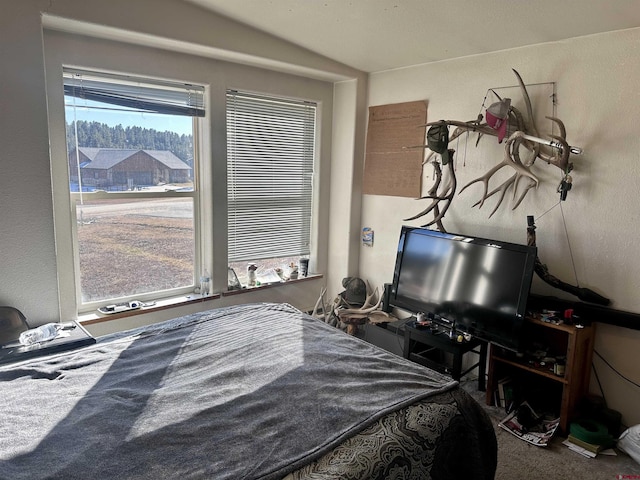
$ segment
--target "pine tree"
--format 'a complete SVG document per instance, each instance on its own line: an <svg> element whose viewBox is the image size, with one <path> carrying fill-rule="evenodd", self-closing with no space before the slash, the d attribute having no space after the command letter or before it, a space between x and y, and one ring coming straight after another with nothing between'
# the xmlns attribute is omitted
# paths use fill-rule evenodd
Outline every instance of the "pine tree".
<svg viewBox="0 0 640 480"><path fill-rule="evenodd" d="M166 131L161 132L154 129L148 129L137 126L123 128L121 124L111 127L107 124L94 121L90 122L81 120L77 122L78 142L79 147L164 150L169 151L193 168L193 136L184 134L180 135L174 132ZM75 147L75 133L74 122L67 123L66 135L67 151L72 151Z"/></svg>

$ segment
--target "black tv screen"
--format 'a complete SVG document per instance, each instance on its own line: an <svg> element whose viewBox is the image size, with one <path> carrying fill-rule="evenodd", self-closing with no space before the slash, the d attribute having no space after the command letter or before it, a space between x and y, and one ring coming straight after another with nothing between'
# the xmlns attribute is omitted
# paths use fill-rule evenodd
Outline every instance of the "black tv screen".
<svg viewBox="0 0 640 480"><path fill-rule="evenodd" d="M391 293L390 304L414 313L421 312L441 323L454 325L457 329L514 351L520 350L521 336L526 310L527 299L531 285L536 255L536 247L456 234L444 233L423 228L403 226L401 231Z"/></svg>

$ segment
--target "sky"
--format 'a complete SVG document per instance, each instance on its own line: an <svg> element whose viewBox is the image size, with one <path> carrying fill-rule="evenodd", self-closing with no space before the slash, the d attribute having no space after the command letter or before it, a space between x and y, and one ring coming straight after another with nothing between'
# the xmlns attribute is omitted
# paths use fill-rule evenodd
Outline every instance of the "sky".
<svg viewBox="0 0 640 480"><path fill-rule="evenodd" d="M193 132L193 127L192 118L174 115L167 115L126 111L121 107L114 106L108 109L87 108L81 105L100 105L96 102L76 101L75 116L74 115L73 99L69 97L65 97L65 112L67 124L73 122L74 120L95 121L106 124L112 127L120 124L125 128L135 126L139 126L143 128L154 129L161 132L168 131L174 132L180 135L185 134L190 136Z"/></svg>

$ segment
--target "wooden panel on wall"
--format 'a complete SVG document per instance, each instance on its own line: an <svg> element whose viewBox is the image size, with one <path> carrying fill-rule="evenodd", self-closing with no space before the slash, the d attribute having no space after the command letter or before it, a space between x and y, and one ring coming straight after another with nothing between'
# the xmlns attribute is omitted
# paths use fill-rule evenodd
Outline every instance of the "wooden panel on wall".
<svg viewBox="0 0 640 480"><path fill-rule="evenodd" d="M403 103L369 107L369 117L367 134L363 189L364 194L395 196L416 198L421 196L422 163L424 150L420 148L405 148L425 144L425 124L427 120L427 101L416 101Z"/></svg>

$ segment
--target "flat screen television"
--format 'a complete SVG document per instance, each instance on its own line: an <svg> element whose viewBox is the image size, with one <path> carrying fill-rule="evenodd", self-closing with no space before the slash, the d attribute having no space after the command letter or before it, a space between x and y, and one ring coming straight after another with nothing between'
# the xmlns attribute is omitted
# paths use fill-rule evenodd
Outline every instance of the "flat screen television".
<svg viewBox="0 0 640 480"><path fill-rule="evenodd" d="M391 305L415 313L421 312L438 323L454 326L459 330L514 351L520 351L527 301L534 271L534 264L537 253L536 247L488 239L441 232L418 227L403 226L400 236L392 286L389 300Z"/></svg>

